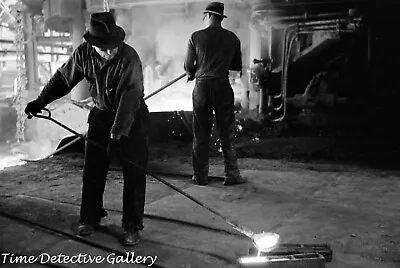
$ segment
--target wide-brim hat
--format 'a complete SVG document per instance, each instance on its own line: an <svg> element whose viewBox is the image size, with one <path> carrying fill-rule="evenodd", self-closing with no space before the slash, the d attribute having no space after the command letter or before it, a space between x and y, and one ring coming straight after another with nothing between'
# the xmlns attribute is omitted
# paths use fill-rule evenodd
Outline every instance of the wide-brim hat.
<svg viewBox="0 0 400 268"><path fill-rule="evenodd" d="M102 12L100 13L93 13L91 16L89 28L84 34L83 36L86 41L91 44L102 49L113 49L117 47L124 41L125 37L125 32L120 26L116 25L115 20L113 16L110 12Z"/></svg>
<svg viewBox="0 0 400 268"><path fill-rule="evenodd" d="M207 13L211 13L220 16L224 18L226 18L228 17L224 15L224 4L220 2L212 2L208 4L203 12L204 14Z"/></svg>

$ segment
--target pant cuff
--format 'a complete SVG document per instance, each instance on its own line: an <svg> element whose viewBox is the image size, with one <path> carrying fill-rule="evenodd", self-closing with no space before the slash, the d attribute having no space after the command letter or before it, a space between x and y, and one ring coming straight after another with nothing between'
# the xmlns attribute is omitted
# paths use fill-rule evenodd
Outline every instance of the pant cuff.
<svg viewBox="0 0 400 268"><path fill-rule="evenodd" d="M139 231L144 229L144 225L143 224L129 223L124 223L123 222L122 227L124 230L128 230Z"/></svg>

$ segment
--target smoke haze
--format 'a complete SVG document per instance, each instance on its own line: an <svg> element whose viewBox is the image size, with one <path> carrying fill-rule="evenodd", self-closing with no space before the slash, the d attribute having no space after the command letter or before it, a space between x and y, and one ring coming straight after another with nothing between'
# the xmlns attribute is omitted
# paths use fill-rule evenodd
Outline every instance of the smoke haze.
<svg viewBox="0 0 400 268"><path fill-rule="evenodd" d="M127 34L126 43L135 48L141 58L143 64L145 95L149 94L184 72L183 64L189 38L193 32L204 28L202 17L206 3L189 3L185 4L137 6L127 10L117 12L117 23L124 28ZM192 110L191 95L194 83L188 83L183 79L146 101L151 112L159 111ZM226 3L225 14L229 17L223 21L223 27L236 33L241 40L242 45L243 63L247 67L249 46L249 31L248 26L251 12L250 7L245 4L238 4ZM235 83L233 87L236 95L241 93L241 83Z"/></svg>
<svg viewBox="0 0 400 268"><path fill-rule="evenodd" d="M187 3L181 4L138 6L128 9L116 10L117 24L124 28L126 35L126 43L136 49L143 63L143 67L145 90L145 95L149 94L183 73L183 64L189 38L193 32L204 28L202 17L206 3ZM0 121L2 130L0 140L0 166L9 166L23 158L34 159L42 157L53 151L61 138L71 134L64 132L59 126L38 119L35 124L30 119L27 128L27 141L22 143L15 143L14 131L17 122L9 122L11 117L7 116L10 111L4 108L0 112ZM192 111L192 103L191 96L194 84L193 82L187 83L185 78L146 101L151 112L183 110ZM223 21L223 27L236 33L241 40L244 68L248 63L249 40L249 25L251 9L245 4L231 3L234 1L225 1L225 14L229 17ZM86 115L75 115L70 111L63 113L71 108L67 107L58 107L54 117L73 128L81 132L86 130ZM240 97L243 86L239 78L236 83L231 83L235 92L235 97Z"/></svg>

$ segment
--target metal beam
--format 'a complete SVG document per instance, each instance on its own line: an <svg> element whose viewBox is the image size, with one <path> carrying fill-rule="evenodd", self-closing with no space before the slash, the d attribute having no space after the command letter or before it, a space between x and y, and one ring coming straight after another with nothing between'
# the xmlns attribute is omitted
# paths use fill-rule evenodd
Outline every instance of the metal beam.
<svg viewBox="0 0 400 268"><path fill-rule="evenodd" d="M54 55L68 56L72 55L68 53L50 52L39 52L41 51L37 52L37 54L41 54ZM16 53L16 50L0 50L0 55L3 54L12 54Z"/></svg>
<svg viewBox="0 0 400 268"><path fill-rule="evenodd" d="M11 14L11 10L9 8L4 2L3 0L0 0L0 7L2 10L4 12L10 17L13 22L16 22L16 18Z"/></svg>
<svg viewBox="0 0 400 268"><path fill-rule="evenodd" d="M301 21L318 20L330 18L340 18L347 17L349 16L348 12L323 13L313 14L307 14L299 15L287 16L283 15L279 16L273 16L269 17L264 15L264 13L268 14L268 11L258 11L253 14L252 18L262 17L264 16L266 17L265 21L269 23L272 22L280 22L297 21Z"/></svg>
<svg viewBox="0 0 400 268"><path fill-rule="evenodd" d="M37 46L46 47L54 47L70 49L72 48L72 45L65 44L57 44L49 43L37 42ZM0 39L0 43L10 44L14 44L14 40Z"/></svg>
<svg viewBox="0 0 400 268"><path fill-rule="evenodd" d="M42 43L64 43L73 45L72 44L71 39L70 37L62 36L40 36L36 37L38 42Z"/></svg>
<svg viewBox="0 0 400 268"><path fill-rule="evenodd" d="M129 8L137 6L161 5L183 4L188 3L208 3L211 1L207 0L146 0L113 0L115 1L110 1L109 5L111 9L122 8ZM103 5L102 1L100 2L93 0L86 0L87 8L90 11L94 11L99 9L103 9ZM245 1L241 0L232 0L229 2L236 3L242 3Z"/></svg>
<svg viewBox="0 0 400 268"><path fill-rule="evenodd" d="M33 18L32 14L24 12L23 15L23 26L27 33L24 37L26 41L24 46L25 68L26 75L27 79L27 89L34 89L38 82L39 81L38 76L38 64L37 60L38 54L36 43L37 42L36 38L31 34L34 33L34 25Z"/></svg>

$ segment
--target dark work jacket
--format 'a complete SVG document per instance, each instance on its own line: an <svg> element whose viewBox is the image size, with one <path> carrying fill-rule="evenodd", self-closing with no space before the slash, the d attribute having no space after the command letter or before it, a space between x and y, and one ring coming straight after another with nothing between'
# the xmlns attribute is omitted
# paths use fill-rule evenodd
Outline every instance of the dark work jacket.
<svg viewBox="0 0 400 268"><path fill-rule="evenodd" d="M85 78L88 82L90 86L89 91L97 108L101 110L107 111L115 113L115 119L111 131L112 134L128 136L131 127L135 119L135 113L144 102L143 99L144 94L142 64L137 52L131 47L124 43L121 44L117 53L112 59L106 60L99 55L89 43L84 42L76 49L66 63L59 68L43 89L37 100L46 105L57 99L62 97L69 93L75 85Z"/></svg>
<svg viewBox="0 0 400 268"><path fill-rule="evenodd" d="M198 79L205 78L212 78L216 77L223 78L228 78L229 70L241 71L242 67L241 48L240 40L234 33L219 26L211 26L202 30L194 32L190 37L184 64L184 68L189 77L194 77Z"/></svg>

